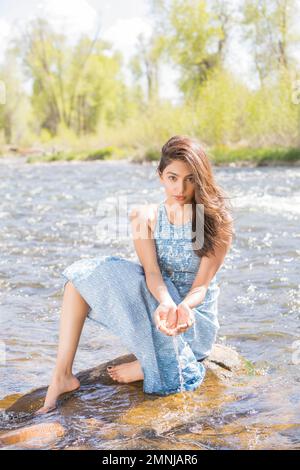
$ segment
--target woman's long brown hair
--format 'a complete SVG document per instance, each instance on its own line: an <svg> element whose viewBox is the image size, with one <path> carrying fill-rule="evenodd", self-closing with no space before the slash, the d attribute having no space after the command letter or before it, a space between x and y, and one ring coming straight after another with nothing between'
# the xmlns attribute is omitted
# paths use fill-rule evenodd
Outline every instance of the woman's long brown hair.
<svg viewBox="0 0 300 470"><path fill-rule="evenodd" d="M160 176L166 167L175 160L179 160L185 162L190 165L193 174L195 185L195 190L194 199L192 202L192 232L196 235L192 237L193 249L197 256L202 257L211 254L215 255L215 248L225 246L234 234L231 213L232 208L229 199L224 191L216 182L213 173L210 161L202 145L197 139L182 135L175 135L168 140L162 147L161 157L157 169ZM204 211L200 209L196 204L203 205ZM204 233L199 234L199 229Z"/></svg>

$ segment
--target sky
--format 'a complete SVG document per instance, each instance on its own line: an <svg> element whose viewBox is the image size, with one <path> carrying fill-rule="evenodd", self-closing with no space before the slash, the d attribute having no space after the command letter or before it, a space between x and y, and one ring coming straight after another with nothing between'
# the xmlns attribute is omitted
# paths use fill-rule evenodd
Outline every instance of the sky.
<svg viewBox="0 0 300 470"><path fill-rule="evenodd" d="M151 34L153 27L150 19L149 4L148 0L0 0L0 62L7 44L10 38L18 35L30 19L39 16L45 17L59 30L65 31L69 37L76 39L83 32L93 35L98 27L100 27L100 37L108 40L112 43L114 48L123 52L125 80L130 81L130 75L126 66L136 50L137 37L142 32L147 39ZM244 50L239 46L238 38L230 45L234 53L231 58L230 67L244 77L246 82L249 75L249 83L251 87L249 70L250 66L248 57ZM170 65L162 66L161 75L161 88L163 96L175 102L179 96L176 84L177 73Z"/></svg>

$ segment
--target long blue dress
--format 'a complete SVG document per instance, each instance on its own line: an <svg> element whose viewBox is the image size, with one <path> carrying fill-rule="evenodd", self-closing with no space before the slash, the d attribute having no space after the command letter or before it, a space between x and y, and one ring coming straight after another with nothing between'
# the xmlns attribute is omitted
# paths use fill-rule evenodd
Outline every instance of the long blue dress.
<svg viewBox="0 0 300 470"><path fill-rule="evenodd" d="M118 256L106 256L79 260L70 265L63 271L64 285L70 280L89 306L88 318L97 322L119 338L122 344L139 360L144 374L143 391L150 394L166 395L183 391L194 391L202 382L205 376L205 368L201 361L210 354L219 327L218 316L218 298L220 289L217 283L217 273L211 281L203 302L193 309L195 314L195 323L186 332L176 336L168 336L156 329L153 317L154 312L159 304L147 287L144 270L140 263ZM191 287L201 260L193 251L191 237L192 221L177 226L169 222L164 200L158 205L157 220L154 235L157 257L163 278L171 296L177 305L181 302Z"/></svg>

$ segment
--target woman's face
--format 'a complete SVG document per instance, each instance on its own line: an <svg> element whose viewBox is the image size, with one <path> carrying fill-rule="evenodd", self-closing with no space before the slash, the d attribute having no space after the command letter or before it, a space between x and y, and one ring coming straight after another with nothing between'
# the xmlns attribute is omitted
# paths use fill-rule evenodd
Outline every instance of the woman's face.
<svg viewBox="0 0 300 470"><path fill-rule="evenodd" d="M191 203L194 197L195 189L194 177L192 173L191 168L187 163L182 161L174 160L164 170L160 176L160 182L164 185L165 191L170 203L178 203L183 206L184 204Z"/></svg>

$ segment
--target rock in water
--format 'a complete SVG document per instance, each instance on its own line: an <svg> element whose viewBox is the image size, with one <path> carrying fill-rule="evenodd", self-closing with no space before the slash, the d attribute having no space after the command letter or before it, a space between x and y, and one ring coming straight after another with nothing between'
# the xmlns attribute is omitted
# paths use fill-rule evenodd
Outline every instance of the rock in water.
<svg viewBox="0 0 300 470"><path fill-rule="evenodd" d="M223 380L237 375L253 373L254 369L253 365L241 356L237 351L230 347L219 344L215 344L209 357L202 362L206 367L208 371L212 372L218 379ZM117 385L107 373L106 368L110 365L117 365L136 360L136 357L132 354L128 354L119 357L95 367L81 372L76 375L82 385L86 385L98 383L105 385ZM35 411L43 405L47 387L41 387L30 392L17 399L10 407L5 410L8 412L25 412L30 413ZM76 395L76 391L63 394L60 400L58 400L58 404L71 396ZM141 382L134 382L136 384Z"/></svg>
<svg viewBox="0 0 300 470"><path fill-rule="evenodd" d="M18 429L0 434L0 445L13 445L21 442L23 447L25 442L27 447L34 448L39 448L43 446L48 445L57 439L63 436L65 432L63 427L60 423L56 422L49 423L42 423L35 425L23 427Z"/></svg>
<svg viewBox="0 0 300 470"><path fill-rule="evenodd" d="M228 400L233 400L232 396L226 397L222 390L241 374L253 375L254 368L252 364L239 355L234 349L220 344L215 344L211 353L203 362L207 370L207 378L199 389L192 393L201 394L201 399L207 408L213 408ZM175 417L179 408L191 401L190 405L193 406L194 395L178 394L162 397L145 396L142 392L142 381L130 383L130 390L134 391L136 387L139 391L139 400L135 402L135 406L130 406L123 410L122 416L113 418L120 424L132 424L138 427L148 419L152 429L161 411L162 405L171 407L174 411L174 418L165 429L158 429L162 432L177 424ZM0 434L0 445L12 445L22 442L22 447L37 448L51 443L64 435L65 429L57 422L48 422L18 428L18 429ZM137 360L133 354L127 354L93 368L80 372L77 376L82 386L80 391L69 392L61 396L58 401L58 407L62 406L65 411L64 402L71 397L76 402L76 394L80 393L81 398L89 394L94 387L101 385L115 387L120 387L120 384L116 384L107 373L106 369L108 365L116 365ZM43 387L32 391L18 399L4 411L18 417L23 414L22 423L26 420L28 425L31 419L41 419L35 417L34 412L42 406L46 395L47 387ZM107 401L105 406L114 408L114 403ZM80 399L81 413L84 401ZM71 407L69 412L77 414L75 410ZM131 395L126 388L129 402ZM100 416L99 427L103 427ZM179 403L182 398L185 403Z"/></svg>

